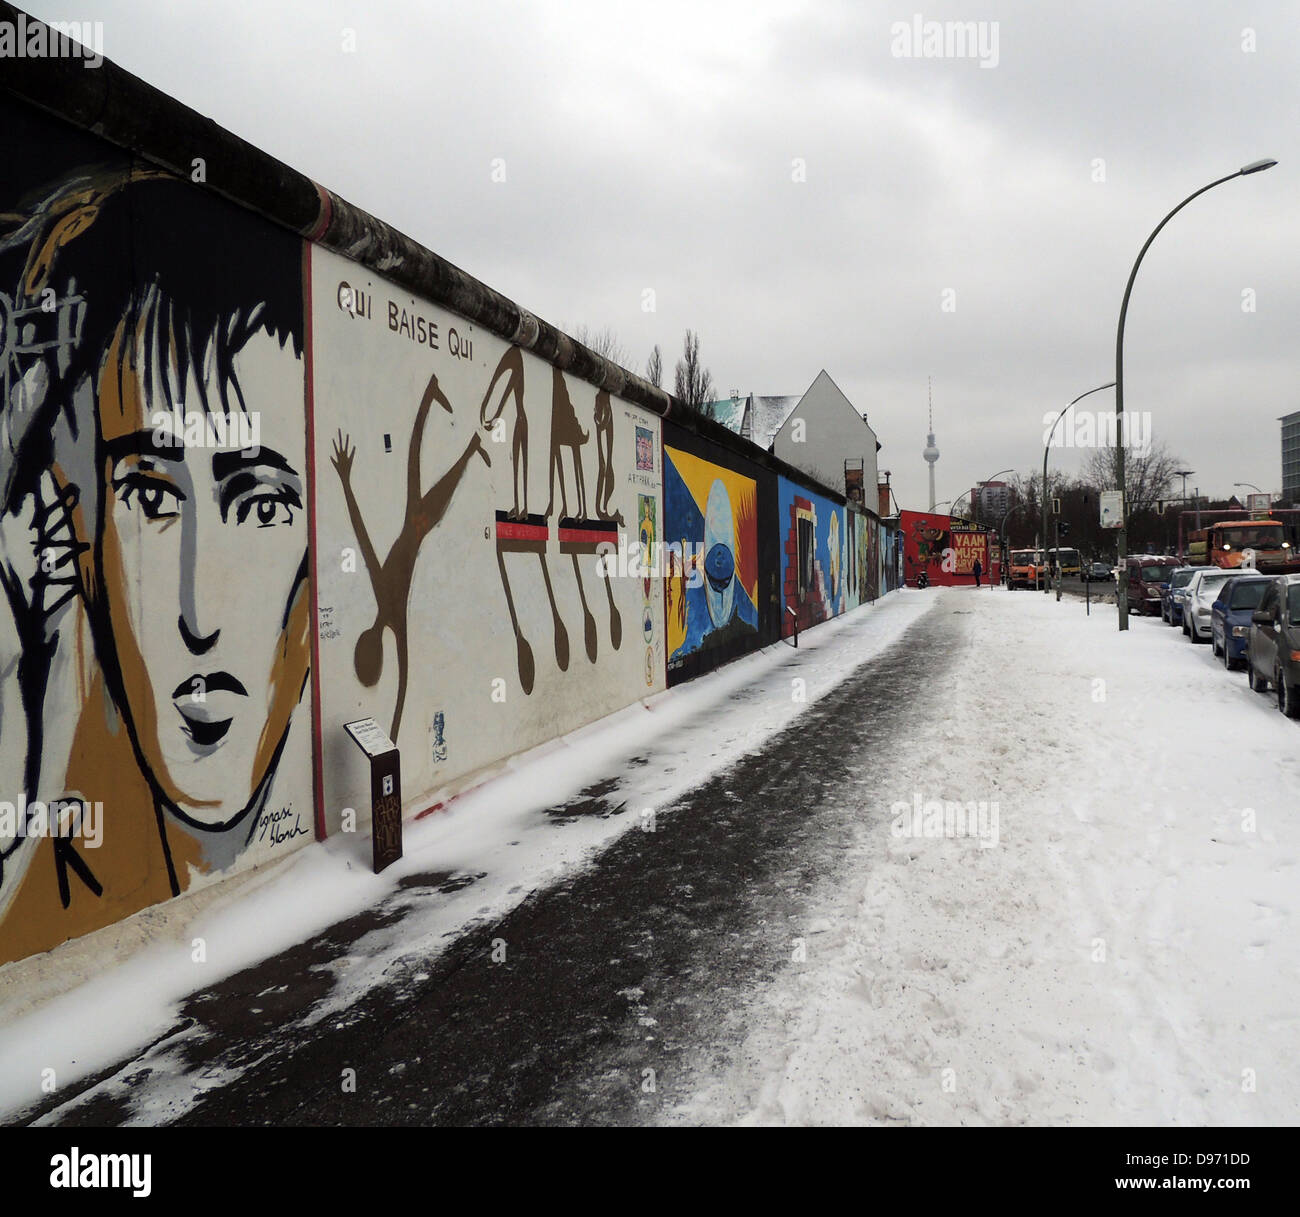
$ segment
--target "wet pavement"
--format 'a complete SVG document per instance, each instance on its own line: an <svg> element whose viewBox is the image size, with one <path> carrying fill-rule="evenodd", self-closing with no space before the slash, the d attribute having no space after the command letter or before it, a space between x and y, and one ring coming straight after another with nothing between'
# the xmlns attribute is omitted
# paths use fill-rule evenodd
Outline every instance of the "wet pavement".
<svg viewBox="0 0 1300 1217"><path fill-rule="evenodd" d="M405 917L411 898L437 900L483 876L436 871L403 879L402 905L383 904L186 1000L178 1023L137 1058L65 1092L25 1118L67 1126L174 1123L196 1125L433 1125L637 1124L656 1122L727 1058L744 1033L744 996L788 967L808 891L840 865L864 816L883 817L893 754L916 718L941 712L945 677L962 649L965 618L942 603L739 764L702 778L695 791L633 826L586 866L554 887L535 893L504 917L471 930L427 961L407 956L398 974L329 1021L313 1021L312 1009L335 984L330 964L356 950L364 934ZM545 813L560 827L582 816L630 815L613 777ZM797 676L798 651L787 666Z"/></svg>

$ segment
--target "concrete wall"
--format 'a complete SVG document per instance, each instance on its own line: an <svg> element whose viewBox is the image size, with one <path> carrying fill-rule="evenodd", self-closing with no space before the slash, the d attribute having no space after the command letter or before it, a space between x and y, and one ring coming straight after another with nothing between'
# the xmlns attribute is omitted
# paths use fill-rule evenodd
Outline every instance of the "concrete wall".
<svg viewBox="0 0 1300 1217"><path fill-rule="evenodd" d="M0 963L46 948L239 868L270 859L313 839L306 337L302 241L229 202L156 171L23 106L2 101L7 163L0 242L0 578L6 593L0 642Z"/></svg>
<svg viewBox="0 0 1300 1217"><path fill-rule="evenodd" d="M494 762L562 734L665 687L663 579L633 572L627 550L664 533L660 418L565 374L452 313L399 290L328 250L311 253L312 416L314 433L322 756L327 825L345 808L367 805L367 773L342 724L374 716L400 747L408 806L420 809ZM599 560L602 542L614 552L614 561Z"/></svg>
<svg viewBox="0 0 1300 1217"><path fill-rule="evenodd" d="M342 724L374 716L401 748L405 811L413 815L482 778L504 759L782 636L789 603L804 629L863 600L861 527L874 536L875 518L854 512L854 578L849 580L845 504L783 463L676 403L374 219L117 69L14 61L0 87L7 170L0 187L0 748L0 965L337 832L349 807L366 826L365 766ZM811 520L813 581L801 596L786 593L794 520ZM205 185L188 180L190 151L198 141L220 153ZM678 543L675 582L655 560L666 542ZM704 579L685 589L688 556Z"/></svg>
<svg viewBox="0 0 1300 1217"><path fill-rule="evenodd" d="M781 565L781 584L784 614L782 625L783 636L804 630L843 613L846 607L847 559L847 536L844 505L783 476L779 481L779 514L782 538Z"/></svg>
<svg viewBox="0 0 1300 1217"><path fill-rule="evenodd" d="M845 579L845 607L849 610L874 601L880 595L879 558L879 536L878 521L873 514L859 510L850 502L845 508L845 524L847 532L845 551L846 574Z"/></svg>
<svg viewBox="0 0 1300 1217"><path fill-rule="evenodd" d="M722 446L665 422L663 447L665 524L669 577L665 585L668 681L672 686L779 637L776 474Z"/></svg>

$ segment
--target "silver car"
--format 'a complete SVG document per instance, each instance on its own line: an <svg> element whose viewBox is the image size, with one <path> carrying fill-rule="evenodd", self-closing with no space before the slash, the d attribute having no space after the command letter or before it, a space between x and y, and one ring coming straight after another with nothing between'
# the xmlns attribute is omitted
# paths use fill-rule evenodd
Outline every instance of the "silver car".
<svg viewBox="0 0 1300 1217"><path fill-rule="evenodd" d="M1204 565L1176 567L1171 573L1171 582L1167 593L1162 602L1162 619L1171 626L1181 626L1188 595L1188 585L1197 571L1215 569Z"/></svg>
<svg viewBox="0 0 1300 1217"><path fill-rule="evenodd" d="M1197 572L1187 585L1182 618L1182 630L1194 643L1209 641L1211 634L1212 606L1224 581L1230 578L1248 575L1259 575L1258 571L1250 569L1234 569L1208 568Z"/></svg>

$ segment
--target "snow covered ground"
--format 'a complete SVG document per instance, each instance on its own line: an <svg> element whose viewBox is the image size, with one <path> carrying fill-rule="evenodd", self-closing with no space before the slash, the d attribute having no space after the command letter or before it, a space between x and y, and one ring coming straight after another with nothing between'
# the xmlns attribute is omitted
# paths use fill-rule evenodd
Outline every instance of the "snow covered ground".
<svg viewBox="0 0 1300 1217"><path fill-rule="evenodd" d="M783 642L514 759L497 777L452 802L446 810L405 825L403 859L378 876L370 873L370 837L343 835L304 850L237 883L147 910L123 923L0 971L0 1120L42 1099L42 1083L52 1075L60 1092L165 1037L165 1054L183 1056L185 1032L174 1036L178 1006L188 995L383 902L406 915L367 934L333 965L336 984L311 1012L308 1026L339 1016L362 993L402 972L413 959L428 961L471 925L496 919L530 895L578 869L619 834L642 825L642 818L759 746L859 666L891 644L936 602L931 596L896 594L801 635L798 651ZM183 1078L165 1103L141 1095L139 1120L175 1118L194 1100L192 1084ZM435 901L401 881L432 872L451 876ZM619 811L606 815L581 813L593 790ZM806 700L792 697L793 669L806 684ZM222 1085L232 1078L211 1070L203 1085ZM193 943L202 938L203 960L196 961ZM75 975L86 979L67 988L62 978Z"/></svg>
<svg viewBox="0 0 1300 1217"><path fill-rule="evenodd" d="M1300 727L1178 631L1143 618L1118 635L1113 605L1086 616L1082 602L1001 590L936 589L903 592L803 636L798 653L781 644L524 756L443 812L406 826L406 857L379 877L369 874L369 839L345 836L303 851L211 901L176 901L144 915L160 927L149 944L122 958L109 931L0 973L0 1119L39 1100L43 1069L54 1069L60 1091L166 1036L150 1058L157 1093L119 1073L134 1098L130 1123L177 1118L205 1088L231 1082L230 1068L187 1077L176 1011L186 995L381 903L405 915L378 921L330 965L334 982L305 1021L341 1020L358 996L432 958L471 925L496 920L528 895L600 861L600 850L712 774L740 761L925 616L909 645L928 646L937 621L957 650L940 679L898 706L898 744L861 767L873 784L828 794L853 800L854 848L834 852L803 911L803 957L738 996L724 1054L702 1042L688 1089L657 1118L676 1123L1293 1124L1300 1121L1300 945L1294 932L1300 840ZM87 981L37 1004L13 981L37 965L47 973L84 969ZM976 815L950 836L928 836L959 800ZM419 876L452 875L435 900ZM795 676L808 682L806 703L791 696ZM92 951L107 950L111 966L89 967ZM208 957L196 964L190 943L202 937Z"/></svg>
<svg viewBox="0 0 1300 1217"><path fill-rule="evenodd" d="M939 703L948 709L908 739L888 789L864 791L856 848L840 873L827 876L807 911L806 961L791 963L776 984L750 994L746 1038L727 1070L667 1115L674 1122L1001 1124L1294 1124L1300 1120L1300 934L1300 728L1201 647L1156 620L1133 619L1128 634L1118 634L1113 605L1086 617L1083 603L1032 594L957 590L928 593L966 639L955 679ZM936 800L984 802L983 838L902 835L917 826L902 811Z"/></svg>

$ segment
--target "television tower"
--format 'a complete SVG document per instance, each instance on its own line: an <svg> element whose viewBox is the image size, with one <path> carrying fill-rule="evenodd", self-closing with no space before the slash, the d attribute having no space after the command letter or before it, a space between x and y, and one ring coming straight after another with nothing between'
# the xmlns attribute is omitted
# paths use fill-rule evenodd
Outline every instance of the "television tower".
<svg viewBox="0 0 1300 1217"><path fill-rule="evenodd" d="M940 456L933 429L931 380L927 377L927 393L929 405L929 431L927 435L927 444L923 452L923 457L929 467L929 510L934 511L936 501L935 480L935 464Z"/></svg>

